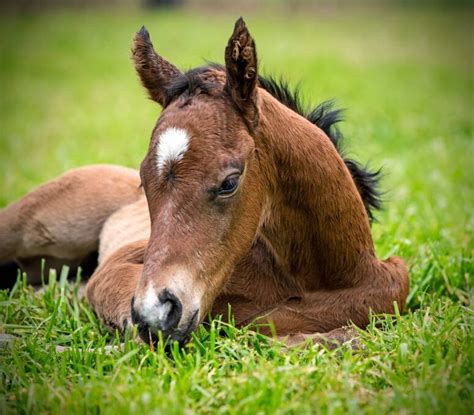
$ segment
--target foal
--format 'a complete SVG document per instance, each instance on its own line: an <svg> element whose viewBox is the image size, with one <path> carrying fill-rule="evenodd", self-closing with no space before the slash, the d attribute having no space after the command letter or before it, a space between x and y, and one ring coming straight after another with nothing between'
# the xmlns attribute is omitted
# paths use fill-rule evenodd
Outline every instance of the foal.
<svg viewBox="0 0 474 415"><path fill-rule="evenodd" d="M155 340L159 330L165 338L184 342L207 315L225 314L230 303L237 325L253 322L272 323L280 336L297 336L328 332L352 322L361 327L368 325L369 312L393 313L395 300L403 310L409 286L408 272L402 260L394 257L381 261L376 258L369 223L370 208L378 205L369 183L375 178L350 161L342 159L327 133L297 112L293 101L286 99L275 84L258 76L255 44L243 21L239 18L225 51L225 67L213 65L183 73L155 52L147 31L143 28L134 38L133 57L136 69L151 98L164 107L154 129L148 151L141 165L140 174L144 195L138 195L107 219L101 231L98 268L88 283L87 296L98 315L109 325L123 330L135 323L143 341ZM324 128L324 122L338 114L323 108L308 117Z"/></svg>
<svg viewBox="0 0 474 415"><path fill-rule="evenodd" d="M141 166L140 174L151 218L150 241L131 244L114 253L99 269L89 283L88 298L103 317L121 327L132 318L142 338L147 340L159 331L175 340L184 341L208 313L224 313L230 303L238 325L253 321L272 322L279 336L300 333L327 332L351 322L363 327L368 323L369 311L393 313L393 301L403 308L408 289L408 272L402 260L394 257L382 262L376 258L366 209L350 172L334 146L323 131L281 103L259 85L255 44L243 21L239 19L225 51L225 68L212 66L183 73L156 53L146 30L142 29L134 39L133 56L136 69L151 98L164 108L154 129L148 152ZM110 297L121 310L118 314L106 303Z"/></svg>

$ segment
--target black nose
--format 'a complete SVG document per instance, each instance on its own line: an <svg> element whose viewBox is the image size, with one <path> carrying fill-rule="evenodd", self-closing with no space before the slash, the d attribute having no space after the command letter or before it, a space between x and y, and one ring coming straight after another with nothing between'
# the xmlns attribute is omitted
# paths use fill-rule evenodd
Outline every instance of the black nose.
<svg viewBox="0 0 474 415"><path fill-rule="evenodd" d="M176 330L181 319L183 306L181 302L176 295L167 289L163 289L159 294L154 305L151 309L147 309L145 315L143 309L136 304L135 298L132 298L131 311L133 323L137 325L139 334L143 341L148 343L152 339L155 343L159 337L157 335L161 330L164 341L173 335Z"/></svg>

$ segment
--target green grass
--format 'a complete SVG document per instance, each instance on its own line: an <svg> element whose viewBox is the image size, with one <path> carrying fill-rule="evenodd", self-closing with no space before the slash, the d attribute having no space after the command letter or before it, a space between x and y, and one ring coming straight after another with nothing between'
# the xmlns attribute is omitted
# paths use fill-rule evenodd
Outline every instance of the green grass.
<svg viewBox="0 0 474 415"><path fill-rule="evenodd" d="M238 330L217 321L199 331L185 350L174 349L169 357L160 349L153 351L129 339L123 349L107 354L101 351L106 344L119 344L119 339L105 330L84 300L77 301L77 286L67 286L64 273L56 280L52 274L45 292L37 295L20 280L13 292L0 292L0 331L19 336L10 349L0 349L0 413L239 413L407 413L471 413L474 406L472 282L473 268L473 141L472 10L408 9L377 11L313 14L305 16L262 15L248 16L248 24L257 42L262 71L287 77L293 83L300 81L305 101L315 103L334 97L348 110L343 128L348 153L375 166L383 166L386 206L372 230L380 257L396 254L406 258L412 275L407 312L401 316L374 316L367 332L361 333L363 349L355 352L345 347L332 352L320 347L289 351L268 343L264 338L246 329ZM165 13L64 11L21 16L5 15L0 16L0 153L1 179L0 206L6 205L39 184L73 167L102 161L136 167L144 156L159 107L145 99L128 58L131 35L144 23L149 29L157 49L182 69L200 65L205 58L222 62L223 51L235 16L169 12ZM66 352L56 353L56 345L71 346Z"/></svg>

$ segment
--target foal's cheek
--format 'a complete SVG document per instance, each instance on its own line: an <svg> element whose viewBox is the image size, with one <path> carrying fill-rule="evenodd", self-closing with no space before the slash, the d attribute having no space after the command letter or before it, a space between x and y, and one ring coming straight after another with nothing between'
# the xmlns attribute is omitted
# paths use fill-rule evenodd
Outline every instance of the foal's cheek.
<svg viewBox="0 0 474 415"><path fill-rule="evenodd" d="M215 274L214 276L209 276L209 279L206 281L201 281L203 289L203 294L201 298L199 310L199 318L201 322L207 318L212 309L214 303L219 294L221 293L225 284L224 278L217 279Z"/></svg>

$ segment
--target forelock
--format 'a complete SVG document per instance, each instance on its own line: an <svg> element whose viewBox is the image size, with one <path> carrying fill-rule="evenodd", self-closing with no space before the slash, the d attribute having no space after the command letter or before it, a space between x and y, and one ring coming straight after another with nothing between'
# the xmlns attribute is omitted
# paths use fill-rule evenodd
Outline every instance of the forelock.
<svg viewBox="0 0 474 415"><path fill-rule="evenodd" d="M220 65L212 63L207 66L192 69L174 79L167 85L166 90L167 99L165 105L166 106L171 102L180 97L191 98L202 93L209 95L217 94L222 92L225 81L225 69Z"/></svg>

